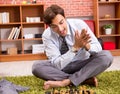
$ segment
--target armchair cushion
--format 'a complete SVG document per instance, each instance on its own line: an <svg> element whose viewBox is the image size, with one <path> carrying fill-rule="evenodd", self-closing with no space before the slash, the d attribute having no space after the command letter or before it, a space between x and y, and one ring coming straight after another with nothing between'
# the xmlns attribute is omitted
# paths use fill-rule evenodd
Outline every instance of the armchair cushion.
<svg viewBox="0 0 120 94"><path fill-rule="evenodd" d="M89 27L93 32L95 35L95 29L94 26L95 28L94 21L94 20L84 20ZM103 48L103 42L101 38L97 38L101 45Z"/></svg>
<svg viewBox="0 0 120 94"><path fill-rule="evenodd" d="M94 30L95 25L94 27L94 21L92 20L84 20L89 27L93 32L94 34L95 32L95 28Z"/></svg>

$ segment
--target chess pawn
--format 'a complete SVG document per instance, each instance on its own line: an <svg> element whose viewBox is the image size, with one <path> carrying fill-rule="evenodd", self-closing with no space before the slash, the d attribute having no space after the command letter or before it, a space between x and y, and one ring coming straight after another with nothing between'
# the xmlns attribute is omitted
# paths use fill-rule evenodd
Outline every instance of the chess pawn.
<svg viewBox="0 0 120 94"><path fill-rule="evenodd" d="M85 85L84 87L83 85L83 91L82 89L83 94L87 94L86 89Z"/></svg>
<svg viewBox="0 0 120 94"><path fill-rule="evenodd" d="M61 90L60 89L60 94L65 94L65 91Z"/></svg>
<svg viewBox="0 0 120 94"><path fill-rule="evenodd" d="M79 94L83 94L81 89L79 92Z"/></svg>
<svg viewBox="0 0 120 94"><path fill-rule="evenodd" d="M95 94L97 93L92 90L90 90L90 94Z"/></svg>
<svg viewBox="0 0 120 94"><path fill-rule="evenodd" d="M66 94L66 91L64 89L63 94Z"/></svg>
<svg viewBox="0 0 120 94"><path fill-rule="evenodd" d="M76 91L74 91L74 94L80 94Z"/></svg>
<svg viewBox="0 0 120 94"><path fill-rule="evenodd" d="M53 94L59 94L59 91L58 90L54 90Z"/></svg>
<svg viewBox="0 0 120 94"><path fill-rule="evenodd" d="M63 90L60 90L60 94L63 93Z"/></svg>
<svg viewBox="0 0 120 94"><path fill-rule="evenodd" d="M83 88L81 86L79 89L79 94L83 94Z"/></svg>
<svg viewBox="0 0 120 94"><path fill-rule="evenodd" d="M69 94L69 90L68 92L67 90L65 94Z"/></svg>
<svg viewBox="0 0 120 94"><path fill-rule="evenodd" d="M74 93L72 88L70 88L69 93L69 94L73 94Z"/></svg>
<svg viewBox="0 0 120 94"><path fill-rule="evenodd" d="M58 94L60 94L60 90L58 90Z"/></svg>
<svg viewBox="0 0 120 94"><path fill-rule="evenodd" d="M74 93L75 94L79 94L79 90L78 92L77 88L75 88Z"/></svg>
<svg viewBox="0 0 120 94"><path fill-rule="evenodd" d="M52 94L52 92L50 91L46 91L45 94Z"/></svg>
<svg viewBox="0 0 120 94"><path fill-rule="evenodd" d="M90 90L85 91L88 93L86 94L91 94L90 91Z"/></svg>

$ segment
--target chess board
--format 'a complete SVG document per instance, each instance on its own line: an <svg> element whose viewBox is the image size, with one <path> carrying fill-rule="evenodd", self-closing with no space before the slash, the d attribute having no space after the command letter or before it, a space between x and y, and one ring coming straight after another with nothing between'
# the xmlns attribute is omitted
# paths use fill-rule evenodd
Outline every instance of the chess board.
<svg viewBox="0 0 120 94"><path fill-rule="evenodd" d="M70 88L62 90L63 89L60 90L54 89L50 91L46 91L45 94L96 94L96 92L90 89L86 89L86 87L84 85L83 87L75 88L70 87Z"/></svg>

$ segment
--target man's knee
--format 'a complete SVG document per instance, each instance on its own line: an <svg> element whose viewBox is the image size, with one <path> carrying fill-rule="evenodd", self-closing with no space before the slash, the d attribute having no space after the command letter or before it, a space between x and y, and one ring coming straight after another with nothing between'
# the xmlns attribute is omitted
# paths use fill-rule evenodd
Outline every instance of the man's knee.
<svg viewBox="0 0 120 94"><path fill-rule="evenodd" d="M39 74L41 72L42 68L45 68L43 67L45 63L44 61L38 61L36 62L32 65L32 73L35 75Z"/></svg>
<svg viewBox="0 0 120 94"><path fill-rule="evenodd" d="M34 62L34 64L32 66L32 73L35 75L41 63L37 61L38 62Z"/></svg>
<svg viewBox="0 0 120 94"><path fill-rule="evenodd" d="M101 63L102 63L104 67L108 67L112 64L113 60L113 58L112 54L108 51L104 50L103 52L102 50L101 57Z"/></svg>

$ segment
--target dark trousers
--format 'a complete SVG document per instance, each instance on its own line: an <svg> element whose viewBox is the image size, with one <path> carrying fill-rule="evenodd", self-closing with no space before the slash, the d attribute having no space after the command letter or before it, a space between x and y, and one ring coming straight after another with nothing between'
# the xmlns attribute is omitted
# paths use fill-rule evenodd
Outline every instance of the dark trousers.
<svg viewBox="0 0 120 94"><path fill-rule="evenodd" d="M80 60L69 63L64 69L60 70L54 67L49 60L42 60L34 63L32 67L32 72L36 77L46 80L52 80L56 81L66 79L70 79L73 84L73 85L77 86L87 79L92 77L96 76L107 69L111 64L113 60L113 57L109 51L103 51L105 50L101 51L91 56L90 58L83 61L80 61Z"/></svg>

